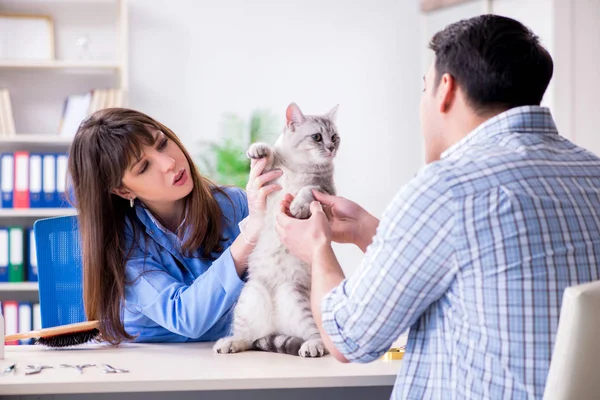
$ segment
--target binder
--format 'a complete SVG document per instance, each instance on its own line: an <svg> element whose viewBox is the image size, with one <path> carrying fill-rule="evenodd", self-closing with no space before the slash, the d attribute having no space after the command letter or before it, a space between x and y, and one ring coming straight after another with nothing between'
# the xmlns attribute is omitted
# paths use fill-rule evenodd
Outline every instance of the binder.
<svg viewBox="0 0 600 400"><path fill-rule="evenodd" d="M34 303L32 307L33 309L33 325L32 330L37 330L42 329L41 318L41 313L40 304L38 303Z"/></svg>
<svg viewBox="0 0 600 400"><path fill-rule="evenodd" d="M3 304L3 311L5 327L5 334L6 336L18 333L18 303L15 301L4 301ZM5 342L6 345L18 345L18 340L15 341Z"/></svg>
<svg viewBox="0 0 600 400"><path fill-rule="evenodd" d="M30 208L40 208L44 207L44 203L42 193L42 155L31 153L29 159L29 181L30 203Z"/></svg>
<svg viewBox="0 0 600 400"><path fill-rule="evenodd" d="M8 282L24 282L25 275L23 259L24 253L24 240L23 229L20 227L13 227L9 229L9 261Z"/></svg>
<svg viewBox="0 0 600 400"><path fill-rule="evenodd" d="M27 280L31 282L38 282L38 265L37 260L36 247L35 236L33 228L28 228L29 238L29 254L28 263Z"/></svg>
<svg viewBox="0 0 600 400"><path fill-rule="evenodd" d="M7 228L0 227L0 282L8 282L9 255L9 233Z"/></svg>
<svg viewBox="0 0 600 400"><path fill-rule="evenodd" d="M18 151L14 153L14 177L14 187L13 208L29 208L30 204L29 197L29 153L24 151Z"/></svg>
<svg viewBox="0 0 600 400"><path fill-rule="evenodd" d="M58 202L57 206L65 208L71 207L67 200L66 197L67 167L68 169L67 161L68 159L66 154L56 154L56 194L56 198Z"/></svg>
<svg viewBox="0 0 600 400"><path fill-rule="evenodd" d="M44 207L56 207L58 202L56 198L56 158L54 154L44 154L43 159L43 176L42 187L44 199Z"/></svg>
<svg viewBox="0 0 600 400"><path fill-rule="evenodd" d="M12 153L0 153L0 187L1 201L0 208L12 208L13 206L14 173L14 157Z"/></svg>
<svg viewBox="0 0 600 400"><path fill-rule="evenodd" d="M23 302L18 304L18 329L19 333L28 332L32 330L32 307L31 303ZM28 338L30 339L23 339L19 340L20 345L24 345L31 344L34 339Z"/></svg>

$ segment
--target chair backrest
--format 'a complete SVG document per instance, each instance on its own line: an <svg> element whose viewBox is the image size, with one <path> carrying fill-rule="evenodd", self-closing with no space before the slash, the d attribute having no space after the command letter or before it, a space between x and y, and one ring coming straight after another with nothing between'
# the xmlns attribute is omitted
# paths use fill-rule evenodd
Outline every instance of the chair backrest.
<svg viewBox="0 0 600 400"><path fill-rule="evenodd" d="M573 399L582 400L600 398L600 280L589 283L570 287L566 289L564 293L556 340L544 395L545 400Z"/></svg>
<svg viewBox="0 0 600 400"><path fill-rule="evenodd" d="M81 242L76 215L38 220L34 224L34 229L38 267L40 306L42 327L44 328L86 321L83 303L82 262L81 251Z"/></svg>

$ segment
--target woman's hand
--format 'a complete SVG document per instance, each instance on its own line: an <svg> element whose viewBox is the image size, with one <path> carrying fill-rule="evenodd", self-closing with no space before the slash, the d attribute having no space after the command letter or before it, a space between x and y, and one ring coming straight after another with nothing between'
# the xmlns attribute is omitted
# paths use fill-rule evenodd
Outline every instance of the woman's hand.
<svg viewBox="0 0 600 400"><path fill-rule="evenodd" d="M264 172L265 166L267 162L267 158L256 159L251 160L251 168L248 182L246 188L249 214L242 228L244 236L247 242L255 243L262 228L266 209L266 199L268 195L282 188L280 184L270 183L281 176L283 172L278 169Z"/></svg>

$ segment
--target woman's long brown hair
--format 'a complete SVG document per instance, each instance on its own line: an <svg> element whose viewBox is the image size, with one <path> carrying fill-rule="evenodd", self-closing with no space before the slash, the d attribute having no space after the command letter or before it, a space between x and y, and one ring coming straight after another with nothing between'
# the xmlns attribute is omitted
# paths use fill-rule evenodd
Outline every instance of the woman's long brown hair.
<svg viewBox="0 0 600 400"><path fill-rule="evenodd" d="M184 152L190 166L190 174L194 184L193 190L186 198L186 217L179 235L191 232L181 247L188 255L202 246L204 258L211 259L211 252L222 252L222 212L214 196L214 191L225 193L207 179L199 174L190 156L174 133L164 125L143 113L134 110L121 108L111 108L98 111L81 123L70 148L68 168L74 194L74 205L77 209L79 226L82 240L83 262L83 294L85 310L88 320L99 320L101 339L114 345L134 338L125 331L121 315L125 294L125 266L130 249L126 249L124 235L126 218L130 219L135 230L136 216L128 201L113 193L113 189L118 188L131 161L140 157L142 145L154 145L155 140L149 127L160 130Z"/></svg>

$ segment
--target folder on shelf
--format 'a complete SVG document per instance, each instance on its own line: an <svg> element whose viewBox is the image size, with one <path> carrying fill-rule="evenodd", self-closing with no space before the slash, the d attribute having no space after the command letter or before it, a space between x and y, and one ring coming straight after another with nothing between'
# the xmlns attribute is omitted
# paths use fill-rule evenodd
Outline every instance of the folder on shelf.
<svg viewBox="0 0 600 400"><path fill-rule="evenodd" d="M0 153L0 191L1 197L0 208L13 208L14 174L14 158L13 153Z"/></svg>
<svg viewBox="0 0 600 400"><path fill-rule="evenodd" d="M22 227L11 227L9 230L9 261L8 282L24 282L25 275L23 258L24 260L24 233Z"/></svg>
<svg viewBox="0 0 600 400"><path fill-rule="evenodd" d="M60 154L56 154L56 191L57 207L69 208L71 206L66 197L66 190L68 174L67 172L68 164L68 158L66 154L58 153Z"/></svg>
<svg viewBox="0 0 600 400"><path fill-rule="evenodd" d="M28 228L29 238L29 252L28 263L27 280L31 282L38 282L38 267L36 249L35 236L33 228Z"/></svg>
<svg viewBox="0 0 600 400"><path fill-rule="evenodd" d="M30 208L29 193L29 153L25 151L18 151L14 153L14 167L15 171L14 176L14 187L13 208Z"/></svg>
<svg viewBox="0 0 600 400"><path fill-rule="evenodd" d="M18 333L18 303L15 301L3 301L3 312L5 328L5 334L6 336ZM16 341L5 342L5 344L10 345L18 345L18 340Z"/></svg>
<svg viewBox="0 0 600 400"><path fill-rule="evenodd" d="M82 121L89 115L89 111L92 100L92 92L87 92L89 93L72 95L68 96L65 102L59 130L59 135L65 137L74 137L77 130Z"/></svg>
<svg viewBox="0 0 600 400"><path fill-rule="evenodd" d="M43 165L42 169L43 173L42 189L43 191L43 199L44 207L55 207L58 202L56 198L56 158L54 154L44 154L43 159Z"/></svg>
<svg viewBox="0 0 600 400"><path fill-rule="evenodd" d="M40 208L44 207L44 203L42 193L42 154L31 153L29 159L29 182L30 204L30 208Z"/></svg>
<svg viewBox="0 0 600 400"><path fill-rule="evenodd" d="M7 228L0 227L0 282L8 282L9 255L9 232Z"/></svg>
<svg viewBox="0 0 600 400"><path fill-rule="evenodd" d="M41 318L41 313L40 304L35 302L32 306L33 312L33 325L32 330L37 330L42 329Z"/></svg>
<svg viewBox="0 0 600 400"><path fill-rule="evenodd" d="M21 333L28 332L32 330L32 304L27 302L23 302L18 304L18 332ZM30 338L28 339L23 339L19 340L20 345L24 345L31 344L34 340Z"/></svg>

